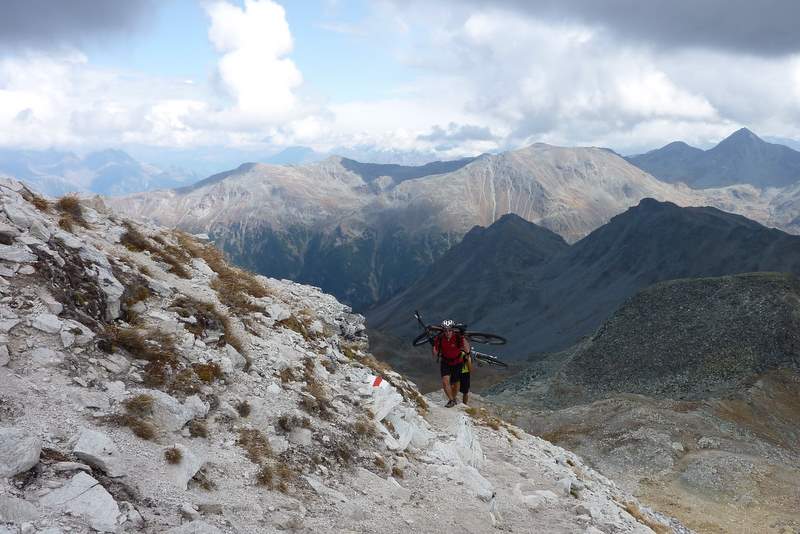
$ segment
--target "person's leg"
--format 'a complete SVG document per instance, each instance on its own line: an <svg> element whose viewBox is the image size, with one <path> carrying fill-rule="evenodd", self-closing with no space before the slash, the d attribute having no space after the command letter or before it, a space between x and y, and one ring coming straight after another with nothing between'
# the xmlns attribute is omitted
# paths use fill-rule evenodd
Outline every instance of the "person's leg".
<svg viewBox="0 0 800 534"><path fill-rule="evenodd" d="M452 373L449 366L442 359L440 362L440 371L442 383L442 387L445 397L450 401L454 400L455 397L452 395L451 378Z"/></svg>
<svg viewBox="0 0 800 534"><path fill-rule="evenodd" d="M456 401L457 400L459 385L460 387L461 371L461 366L459 363L458 365L451 367L450 370L451 400Z"/></svg>
<svg viewBox="0 0 800 534"><path fill-rule="evenodd" d="M451 375L447 374L442 376L442 387L445 395L448 400L453 400L454 397L452 393L452 388L450 382L450 376Z"/></svg>
<svg viewBox="0 0 800 534"><path fill-rule="evenodd" d="M468 404L468 398L470 386L470 379L471 373L462 373L460 381L460 390L462 394L463 402L465 405Z"/></svg>

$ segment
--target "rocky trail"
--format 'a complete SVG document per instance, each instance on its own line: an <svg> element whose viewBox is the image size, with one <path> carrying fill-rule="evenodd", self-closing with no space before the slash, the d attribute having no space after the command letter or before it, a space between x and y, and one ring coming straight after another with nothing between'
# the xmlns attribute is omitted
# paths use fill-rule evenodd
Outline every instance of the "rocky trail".
<svg viewBox="0 0 800 534"><path fill-rule="evenodd" d="M647 509L575 455L493 417L480 408L443 409L440 396L422 397L414 385L368 354L363 318L315 287L261 277L230 267L215 248L189 235L120 219L95 200L67 197L50 202L13 181L1 181L0 190L0 534L131 532L186 534L292 532L419 533L455 529L461 532L635 533L688 531L674 520Z"/></svg>

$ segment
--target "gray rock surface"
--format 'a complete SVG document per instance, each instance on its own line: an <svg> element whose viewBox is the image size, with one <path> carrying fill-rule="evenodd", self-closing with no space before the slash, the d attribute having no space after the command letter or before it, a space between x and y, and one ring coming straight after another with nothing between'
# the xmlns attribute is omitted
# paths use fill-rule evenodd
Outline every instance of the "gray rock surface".
<svg viewBox="0 0 800 534"><path fill-rule="evenodd" d="M41 498L41 504L46 507L59 510L84 519L88 522L93 529L102 532L115 532L117 528L117 519L120 514L120 509L112 496L93 478L89 475L81 472L75 475L64 485Z"/></svg>
<svg viewBox="0 0 800 534"><path fill-rule="evenodd" d="M38 463L42 447L42 443L40 439L20 429L10 428L0 428L0 478L6 477L10 477L28 470Z"/></svg>
<svg viewBox="0 0 800 534"><path fill-rule="evenodd" d="M101 432L83 427L77 437L77 441L74 447L73 452L75 456L89 464L98 468L105 472L109 477L119 477L125 474L124 462L122 456L113 441L105 434Z"/></svg>
<svg viewBox="0 0 800 534"><path fill-rule="evenodd" d="M0 495L0 523L18 523L29 522L38 520L41 514L37 508L32 504L21 499L9 496L4 496Z"/></svg>

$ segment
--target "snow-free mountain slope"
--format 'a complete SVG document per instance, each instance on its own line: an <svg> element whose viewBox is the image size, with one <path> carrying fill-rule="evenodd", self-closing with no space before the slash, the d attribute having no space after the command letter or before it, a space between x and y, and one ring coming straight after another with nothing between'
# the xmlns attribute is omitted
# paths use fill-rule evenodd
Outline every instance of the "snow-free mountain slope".
<svg viewBox="0 0 800 534"><path fill-rule="evenodd" d="M766 198L747 186L700 192L656 180L608 150L588 148L562 148L539 144L498 155L484 155L475 159L433 163L420 167L366 164L335 157L314 164L291 166L247 164L184 189L146 193L108 200L116 209L135 217L210 235L237 263L266 274L314 284L363 310L405 289L425 272L428 266L476 225L487 227L509 212L556 232L572 243L647 196L684 205L717 204L766 222L771 217Z"/></svg>
<svg viewBox="0 0 800 534"><path fill-rule="evenodd" d="M517 531L651 533L651 528L687 532L678 522L649 510L572 454L479 411L443 408L439 397L423 398L412 383L375 360L367 351L362 317L314 287L259 277L230 267L213 247L170 229L135 224L108 213L100 203L67 199L51 205L16 182L0 180L0 521L2 532L223 534L298 531L329 533L347 532L424 533L440 530L443 523L461 532Z"/></svg>
<svg viewBox="0 0 800 534"><path fill-rule="evenodd" d="M502 284L485 279L486 287L453 287L451 293L465 297L451 300L452 305L439 308L435 302L431 310L457 319L468 318L474 328L498 332L510 339L509 344L495 350L512 358L523 359L535 352L563 349L594 330L626 299L642 288L659 281L679 278L720 275L759 271L774 271L800 274L800 237L765 227L754 221L712 208L681 208L674 204L645 199L580 241L542 262L515 273L503 266L503 257L486 256L483 270L501 273ZM414 302L427 302L426 288L447 287L447 265L435 264L428 273L405 293L388 301L368 314L371 327L407 338L417 329L408 314ZM503 240L504 227L498 227L491 240ZM496 289L504 298L492 297ZM430 320L445 318L431 315Z"/></svg>

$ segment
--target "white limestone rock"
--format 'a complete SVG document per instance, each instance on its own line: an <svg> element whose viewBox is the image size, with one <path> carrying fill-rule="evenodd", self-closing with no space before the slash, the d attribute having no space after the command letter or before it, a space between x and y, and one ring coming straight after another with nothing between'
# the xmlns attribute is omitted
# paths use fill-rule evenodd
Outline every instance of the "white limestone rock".
<svg viewBox="0 0 800 534"><path fill-rule="evenodd" d="M167 464L167 477L174 483L176 487L182 490L186 490L189 482L202 467L205 461L182 444L175 444L173 447L179 450L181 454L181 459L179 463L175 464Z"/></svg>
<svg viewBox="0 0 800 534"><path fill-rule="evenodd" d="M23 263L34 262L37 260L37 256L30 252L30 250L26 247L21 247L10 245L4 245L0 244L0 260L12 263Z"/></svg>
<svg viewBox="0 0 800 534"><path fill-rule="evenodd" d="M65 355L62 352L56 351L46 347L39 347L30 352L29 356L32 364L38 367L55 367L62 363Z"/></svg>
<svg viewBox="0 0 800 534"><path fill-rule="evenodd" d="M57 334L61 331L63 324L59 318L51 313L42 313L33 318L31 325L38 330L52 334Z"/></svg>
<svg viewBox="0 0 800 534"><path fill-rule="evenodd" d="M93 529L102 532L115 532L117 528L117 519L120 514L120 509L113 497L92 477L86 473L80 472L73 476L67 484L42 497L40 502L43 506L85 519Z"/></svg>
<svg viewBox="0 0 800 534"><path fill-rule="evenodd" d="M229 344L225 346L226 353L228 357L232 363L235 369L243 369L246 364L246 360L234 347Z"/></svg>
<svg viewBox="0 0 800 534"><path fill-rule="evenodd" d="M198 413L202 413L202 411L195 401L190 401L188 406L182 404L175 398L163 392L156 390L143 389L135 391L134 394L138 394L143 393L151 396L154 400L153 404L152 415L153 420L160 429L167 431L175 431L179 430L190 420L196 417ZM206 414L208 409L207 405L204 405Z"/></svg>
<svg viewBox="0 0 800 534"><path fill-rule="evenodd" d="M114 442L104 433L83 427L80 431L73 451L76 457L95 467L99 468L111 477L118 477L126 475L122 457Z"/></svg>
<svg viewBox="0 0 800 534"><path fill-rule="evenodd" d="M39 461L42 445L42 443L40 439L22 430L13 428L0 428L0 479L6 477L11 477L28 470L35 466Z"/></svg>
<svg viewBox="0 0 800 534"><path fill-rule="evenodd" d="M0 495L0 523L17 523L30 522L38 520L41 514L37 508L32 504L24 500L10 496L4 496Z"/></svg>
<svg viewBox="0 0 800 534"><path fill-rule="evenodd" d="M7 366L10 362L10 354L7 345L3 344L4 345L0 345L0 367Z"/></svg>

